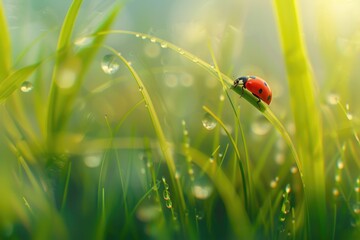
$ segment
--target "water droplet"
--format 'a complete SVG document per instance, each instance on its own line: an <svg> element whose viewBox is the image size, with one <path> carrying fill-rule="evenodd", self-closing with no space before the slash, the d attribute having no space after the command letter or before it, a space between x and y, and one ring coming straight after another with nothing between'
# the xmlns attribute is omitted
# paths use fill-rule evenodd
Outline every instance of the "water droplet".
<svg viewBox="0 0 360 240"><path fill-rule="evenodd" d="M353 115L350 113L346 113L346 115L348 119L349 120L353 120Z"/></svg>
<svg viewBox="0 0 360 240"><path fill-rule="evenodd" d="M163 192L163 196L164 200L170 200L170 192L169 191L165 189Z"/></svg>
<svg viewBox="0 0 360 240"><path fill-rule="evenodd" d="M287 184L285 190L288 195L291 191L291 188L289 184Z"/></svg>
<svg viewBox="0 0 360 240"><path fill-rule="evenodd" d="M282 213L287 214L290 212L291 205L289 200L287 199L286 198L283 202L281 209Z"/></svg>
<svg viewBox="0 0 360 240"><path fill-rule="evenodd" d="M258 135L263 135L267 134L270 130L271 129L271 125L267 119L262 115L259 115L251 125L251 128L254 133Z"/></svg>
<svg viewBox="0 0 360 240"><path fill-rule="evenodd" d="M209 130L213 130L216 127L217 123L213 117L208 113L205 113L205 114L202 120L202 123L205 128L205 129Z"/></svg>
<svg viewBox="0 0 360 240"><path fill-rule="evenodd" d="M161 47L163 48L167 48L168 46L169 45L165 42L161 42Z"/></svg>
<svg viewBox="0 0 360 240"><path fill-rule="evenodd" d="M349 110L349 104L348 103L345 105L345 109L348 110Z"/></svg>
<svg viewBox="0 0 360 240"><path fill-rule="evenodd" d="M142 35L141 37L143 40L147 39L147 36L146 35Z"/></svg>
<svg viewBox="0 0 360 240"><path fill-rule="evenodd" d="M191 60L195 63L198 63L199 61L199 59L198 58L194 58Z"/></svg>
<svg viewBox="0 0 360 240"><path fill-rule="evenodd" d="M178 47L178 52L183 55L185 52L183 49L179 48Z"/></svg>
<svg viewBox="0 0 360 240"><path fill-rule="evenodd" d="M225 97L222 93L219 98L220 101L224 101L225 99Z"/></svg>
<svg viewBox="0 0 360 240"><path fill-rule="evenodd" d="M281 214L279 218L280 221L283 222L286 220L285 215Z"/></svg>
<svg viewBox="0 0 360 240"><path fill-rule="evenodd" d="M141 85L139 88L140 93L141 92L143 91L143 87Z"/></svg>
<svg viewBox="0 0 360 240"><path fill-rule="evenodd" d="M153 37L149 40L153 43L157 42L156 41L156 38Z"/></svg>
<svg viewBox="0 0 360 240"><path fill-rule="evenodd" d="M340 158L337 162L337 168L339 169L343 169L344 168L344 164L342 160Z"/></svg>
<svg viewBox="0 0 360 240"><path fill-rule="evenodd" d="M195 217L196 217L196 221L197 219L198 221L203 219L204 217L204 212L202 211L197 211Z"/></svg>
<svg viewBox="0 0 360 240"><path fill-rule="evenodd" d="M332 192L334 194L332 195L336 197L339 196L339 190L336 188L334 188Z"/></svg>
<svg viewBox="0 0 360 240"><path fill-rule="evenodd" d="M214 156L210 156L209 161L211 163L215 162L214 161Z"/></svg>
<svg viewBox="0 0 360 240"><path fill-rule="evenodd" d="M32 83L28 81L24 81L21 85L20 90L25 93L30 92L33 88L33 87Z"/></svg>
<svg viewBox="0 0 360 240"><path fill-rule="evenodd" d="M330 105L334 105L338 104L340 99L338 95L336 94L329 94L327 98L327 100Z"/></svg>
<svg viewBox="0 0 360 240"><path fill-rule="evenodd" d="M172 209L172 201L171 200L167 200L165 203L166 207L170 209L171 207Z"/></svg>
<svg viewBox="0 0 360 240"><path fill-rule="evenodd" d="M360 186L359 188L358 186L354 188L354 190L356 193L360 193Z"/></svg>
<svg viewBox="0 0 360 240"><path fill-rule="evenodd" d="M105 73L111 75L117 72L118 71L120 66L118 62L117 63L117 58L115 55L109 54L104 56L101 63L101 67L104 72Z"/></svg>
<svg viewBox="0 0 360 240"><path fill-rule="evenodd" d="M138 38L142 35L139 34L134 35Z"/></svg>
<svg viewBox="0 0 360 240"><path fill-rule="evenodd" d="M75 45L79 47L82 47L90 45L94 39L91 37L79 37L81 38L77 38L74 42Z"/></svg>
<svg viewBox="0 0 360 240"><path fill-rule="evenodd" d="M357 203L353 204L353 210L355 214L360 214L360 203Z"/></svg>

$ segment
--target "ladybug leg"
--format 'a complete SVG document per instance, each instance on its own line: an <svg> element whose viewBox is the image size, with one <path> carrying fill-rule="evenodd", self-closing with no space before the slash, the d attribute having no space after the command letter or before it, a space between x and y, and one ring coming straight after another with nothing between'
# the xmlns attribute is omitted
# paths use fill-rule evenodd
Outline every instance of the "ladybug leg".
<svg viewBox="0 0 360 240"><path fill-rule="evenodd" d="M257 103L258 107L260 107L259 102L260 104L261 100L256 94L252 94L258 99Z"/></svg>

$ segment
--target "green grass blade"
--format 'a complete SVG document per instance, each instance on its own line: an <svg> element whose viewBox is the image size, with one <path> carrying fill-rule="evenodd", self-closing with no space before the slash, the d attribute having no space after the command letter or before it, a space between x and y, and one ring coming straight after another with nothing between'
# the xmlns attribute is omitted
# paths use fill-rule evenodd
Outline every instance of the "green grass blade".
<svg viewBox="0 0 360 240"><path fill-rule="evenodd" d="M61 131L66 125L71 114L73 102L82 84L85 75L96 53L104 39L106 36L98 36L91 39L91 43L76 54L72 52L71 37L76 18L80 9L81 1L74 1L70 8L61 31L58 43L58 54L56 64L54 68L51 91L49 102L47 130L48 128L48 137L50 145L49 147L53 148L54 144L53 140L56 133ZM62 65L74 72L76 80L75 80L73 85L64 91L55 83L61 70L60 68ZM108 30L114 21L120 10L122 5L117 4L98 28L95 32Z"/></svg>
<svg viewBox="0 0 360 240"><path fill-rule="evenodd" d="M303 167L303 178L305 186L305 196L307 204L307 212L308 218L309 234L312 238L321 239L327 239L327 220L325 196L325 179L322 134L319 100L315 97L316 93L312 74L302 37L301 28L298 17L298 10L295 0L282 1L280 0L274 0L274 6L276 11L280 36L288 78L289 89L291 100L291 105L296 127L296 135L297 148Z"/></svg>
<svg viewBox="0 0 360 240"><path fill-rule="evenodd" d="M249 184L246 178L246 175L244 167L241 159L240 152L234 139L231 135L229 131L227 129L225 125L220 118L215 115L208 107L204 106L203 105L203 109L213 117L221 126L225 132L229 139L233 147L237 157L241 173L241 175L243 186L244 196L246 209L249 209L249 202L250 198L248 194L248 186Z"/></svg>
<svg viewBox="0 0 360 240"><path fill-rule="evenodd" d="M20 69L13 72L8 75L0 84L0 103L1 103L7 99L13 92L19 88L20 84L26 80L38 67L41 64L37 63Z"/></svg>
<svg viewBox="0 0 360 240"><path fill-rule="evenodd" d="M4 76L6 76L10 71L12 63L11 49L10 38L10 34L8 30L8 27L5 14L3 5L1 0L0 5L0 27L1 31L0 38L0 51L1 55L0 60L0 84L2 81Z"/></svg>
<svg viewBox="0 0 360 240"><path fill-rule="evenodd" d="M58 92L59 90L56 83L56 79L58 76L59 69L61 64L65 58L65 53L69 51L71 42L71 37L75 23L77 17L83 0L74 0L67 13L60 32L59 38L58 38L56 62L53 70L52 79L52 84L50 92L49 106L48 115L48 138L53 140L53 134L55 126L57 126L57 121L56 117Z"/></svg>
<svg viewBox="0 0 360 240"><path fill-rule="evenodd" d="M136 81L139 87L139 89L144 99L156 134L159 141L160 147L168 167L172 185L175 189L174 192L176 195L178 206L180 213L180 218L185 228L189 227L185 225L185 218L184 220L186 206L185 201L183 194L182 189L180 189L176 183L175 176L176 168L174 159L171 152L171 149L166 138L153 104L150 96L147 90L140 77L135 70L124 57L120 54L114 49L110 47L106 47L111 51L124 63L131 73Z"/></svg>

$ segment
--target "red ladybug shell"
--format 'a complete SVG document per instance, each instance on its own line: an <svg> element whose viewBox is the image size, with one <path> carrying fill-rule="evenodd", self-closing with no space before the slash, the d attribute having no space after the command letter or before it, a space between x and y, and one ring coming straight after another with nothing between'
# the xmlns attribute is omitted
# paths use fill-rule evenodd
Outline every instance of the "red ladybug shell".
<svg viewBox="0 0 360 240"><path fill-rule="evenodd" d="M269 105L272 99L272 92L266 81L258 77L252 76L245 76L247 77L242 77L238 78L238 82L242 80L243 86L243 87L250 91L253 95L257 97Z"/></svg>

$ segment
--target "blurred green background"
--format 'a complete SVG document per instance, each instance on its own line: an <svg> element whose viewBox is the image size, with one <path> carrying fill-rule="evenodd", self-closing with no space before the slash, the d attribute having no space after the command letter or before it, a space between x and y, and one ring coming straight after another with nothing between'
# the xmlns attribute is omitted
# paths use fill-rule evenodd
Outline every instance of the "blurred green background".
<svg viewBox="0 0 360 240"><path fill-rule="evenodd" d="M267 80L273 92L273 99L269 108L285 127L295 145L296 131L307 131L306 124L295 130L294 118L288 86L288 80L275 9L272 1L250 0L226 1L215 0L183 1L141 0L117 1L84 0L77 15L70 44L66 49L57 49L59 34L72 1L2 0L2 10L6 17L11 46L11 71L39 62L43 63L26 80L29 88L19 84L18 89L0 104L0 142L0 239L66 239L85 238L89 239L150 238L158 239L207 238L217 239L221 237L232 239L239 237L228 207L231 201L222 195L219 184L230 185L247 213L246 217L237 216L249 222L248 236L260 239L301 239L312 236L306 225L306 210L301 180L294 159L282 137L262 113L232 91L225 92L216 74L211 74L198 63L185 58L183 54L150 39L122 33L105 34L106 38L99 46L93 45L89 36L95 32L119 5L120 10L110 29L127 30L152 35L172 43L214 66L231 79L244 75L255 75ZM360 235L360 159L359 122L360 56L360 2L355 0L296 1L300 24L314 81L315 99L319 106L324 146L324 171L326 186L326 204L329 214L326 222L332 239L353 238ZM230 138L218 122L209 118L216 128L209 130L203 126L206 115L203 105L214 111L225 125L228 132L236 141L242 160L247 159L249 166L245 175L250 176L251 208L246 206L241 175ZM139 88L126 65L105 46L110 46L123 56L140 77L151 99L170 150L162 150L161 140ZM103 71L104 59L108 54L116 69L110 75ZM166 151L171 152L177 170L173 174L164 155ZM57 116L51 129L49 112L59 112L64 111ZM73 88L80 75L81 69L87 69L78 88ZM227 179L219 178L220 183L214 183L217 178L216 171L222 172ZM52 97L64 96L57 104L51 101ZM165 190L169 190L173 206L169 206L169 200ZM179 207L184 194L185 208ZM88 56L89 66L85 67L84 61ZM89 49L96 49L96 54L91 55ZM308 89L297 89L306 95ZM52 93L54 84L60 88ZM1 29L2 39L7 33ZM64 66L71 71L62 72ZM213 50L216 61L210 56ZM231 106L236 108L237 118ZM212 168L212 160L218 164ZM63 78L66 82L55 82ZM0 73L2 78L8 73Z"/></svg>

